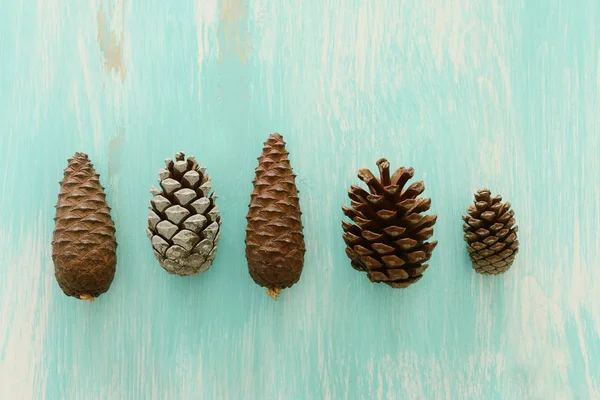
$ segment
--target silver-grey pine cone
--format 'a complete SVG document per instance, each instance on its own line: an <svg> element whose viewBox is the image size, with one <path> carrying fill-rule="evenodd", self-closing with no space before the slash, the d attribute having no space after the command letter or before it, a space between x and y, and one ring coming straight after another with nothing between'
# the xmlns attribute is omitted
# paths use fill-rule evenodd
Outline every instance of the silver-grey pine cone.
<svg viewBox="0 0 600 400"><path fill-rule="evenodd" d="M205 173L205 167L199 165L193 156L189 156L186 161L184 153L176 153L175 160L165 159L166 168L159 170L159 182L161 190L153 186L150 191L154 197L150 204L147 233L151 241L155 256L167 272L183 276L196 275L208 270L215 258L221 233L220 228L221 220L218 207L215 203L217 196L215 192L211 192L210 176Z"/></svg>

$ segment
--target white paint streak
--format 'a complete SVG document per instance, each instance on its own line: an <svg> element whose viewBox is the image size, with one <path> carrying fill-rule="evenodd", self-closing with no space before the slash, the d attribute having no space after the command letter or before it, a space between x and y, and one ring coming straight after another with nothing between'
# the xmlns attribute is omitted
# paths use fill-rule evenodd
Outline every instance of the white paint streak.
<svg viewBox="0 0 600 400"><path fill-rule="evenodd" d="M78 140L80 144L83 143L83 132L81 120L81 114L79 100L78 88L77 84L73 81L72 97L73 105L77 126Z"/></svg>
<svg viewBox="0 0 600 400"><path fill-rule="evenodd" d="M211 59L219 58L219 50L217 45L216 34L218 27L218 0L196 0L195 13L197 52L198 78L200 86L198 93L198 100L202 102L202 82L204 81L203 70L204 65Z"/></svg>
<svg viewBox="0 0 600 400"><path fill-rule="evenodd" d="M34 36L35 40L35 45L33 49L34 58L34 62L39 63L44 66L39 73L31 79L37 91L37 95L34 101L34 109L32 115L34 119L36 127L39 127L46 116L46 111L44 107L49 97L55 82L55 64L57 61L58 50L60 46L59 25L59 13L61 9L57 0L37 0L35 9L36 23ZM19 49L20 52L26 49Z"/></svg>
<svg viewBox="0 0 600 400"><path fill-rule="evenodd" d="M101 146L103 139L102 122L99 113L98 97L93 80L93 76L90 70L90 63L83 34L80 30L78 33L77 40L79 59L83 76L83 85L85 88L87 100L89 104L89 116L93 129L93 140L94 146L97 150ZM80 81L76 81L77 84Z"/></svg>
<svg viewBox="0 0 600 400"><path fill-rule="evenodd" d="M53 280L52 273L44 268L48 263L49 254L46 241L39 236L44 218L40 212L31 230L18 233L16 242L11 239L15 233L8 231L0 231L0 248L4 250L3 258L5 263L2 265L5 284L3 288L0 317L0 392L4 398L38 398L45 390L47 376L45 370L38 368L38 361L43 360L46 328L49 310L51 287Z"/></svg>
<svg viewBox="0 0 600 400"><path fill-rule="evenodd" d="M515 296L520 312L520 325L507 327L511 346L518 363L508 367L517 368L509 371L513 377L521 379L523 394L532 398L543 398L548 393L553 393L559 398L572 398L569 388L567 371L567 367L570 362L564 328L565 321L562 310L555 300L547 295L533 276L525 276L520 278L520 291Z"/></svg>

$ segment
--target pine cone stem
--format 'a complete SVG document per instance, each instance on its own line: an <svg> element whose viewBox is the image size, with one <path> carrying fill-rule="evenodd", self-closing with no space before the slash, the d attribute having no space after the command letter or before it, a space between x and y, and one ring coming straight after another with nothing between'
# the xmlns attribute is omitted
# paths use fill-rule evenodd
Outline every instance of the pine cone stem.
<svg viewBox="0 0 600 400"><path fill-rule="evenodd" d="M281 288L271 288L270 286L267 290L267 294L275 301L279 300L278 299L278 297L281 291Z"/></svg>
<svg viewBox="0 0 600 400"><path fill-rule="evenodd" d="M83 294L78 297L82 300L86 300L92 302L94 302L95 298L94 296L87 294Z"/></svg>

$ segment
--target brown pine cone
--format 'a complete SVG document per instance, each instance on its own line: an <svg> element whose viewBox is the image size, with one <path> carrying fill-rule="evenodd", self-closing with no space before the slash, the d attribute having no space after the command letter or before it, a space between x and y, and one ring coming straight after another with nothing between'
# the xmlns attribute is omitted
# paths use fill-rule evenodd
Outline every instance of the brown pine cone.
<svg viewBox="0 0 600 400"><path fill-rule="evenodd" d="M115 229L105 197L104 188L100 185L99 178L86 154L76 153L73 158L68 160L68 165L64 172L64 178L60 183L60 191L56 211L52 258L55 266L55 275L59 285L65 294L79 299L92 301L101 294L108 290L114 278L116 263L116 248Z"/></svg>
<svg viewBox="0 0 600 400"><path fill-rule="evenodd" d="M478 273L498 275L506 272L511 266L518 251L519 243L517 239L518 228L515 224L514 213L509 202L502 202L502 196L491 197L491 191L485 188L475 192L475 202L467 208L468 215L463 215L464 224L463 229L465 233L464 237L473 267Z"/></svg>
<svg viewBox="0 0 600 400"><path fill-rule="evenodd" d="M405 288L421 279L423 273L428 266L425 262L429 260L438 241L424 242L433 235L433 227L438 216L420 214L430 209L431 198L417 198L425 189L423 182L416 182L404 189L405 184L413 177L414 169L401 167L390 177L390 163L385 159L381 159L376 162L381 175L377 179L369 169L361 169L357 176L370 187L368 192L358 186L353 185L349 191L351 207L342 206L344 214L352 220L354 224L343 221L344 239L347 246L346 253L351 260L351 264L357 271L364 271L372 282L382 282L394 288Z"/></svg>
<svg viewBox="0 0 600 400"><path fill-rule="evenodd" d="M257 284L268 288L267 293L276 300L281 289L288 288L295 284L300 278L304 261L305 248L298 193L295 183L295 176L291 167L283 138L275 132L266 141L256 169L256 177L253 182L254 186L247 216L246 251L250 275Z"/></svg>

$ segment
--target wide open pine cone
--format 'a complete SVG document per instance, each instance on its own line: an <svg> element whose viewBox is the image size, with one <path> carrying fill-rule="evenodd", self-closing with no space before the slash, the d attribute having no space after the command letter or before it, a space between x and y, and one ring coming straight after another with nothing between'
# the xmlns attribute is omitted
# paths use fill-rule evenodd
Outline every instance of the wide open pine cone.
<svg viewBox="0 0 600 400"><path fill-rule="evenodd" d="M344 239L347 246L346 253L351 260L351 265L357 270L366 272L369 279L373 282L382 282L394 288L405 288L421 279L423 273L428 266L425 262L429 259L438 241L424 242L433 235L433 227L438 216L420 214L430 209L431 198L417 198L424 190L423 181L416 182L404 189L405 184L413 177L414 169L401 167L390 177L389 162L385 159L376 161L381 175L377 179L369 169L361 169L358 174L359 178L368 185L370 193L355 185L348 190L351 201L351 207L342 206L344 214L352 220L354 224L343 221Z"/></svg>
<svg viewBox="0 0 600 400"><path fill-rule="evenodd" d="M267 293L276 300L281 289L288 288L295 284L300 278L304 261L305 248L298 193L295 183L295 179L282 136L274 132L265 143L253 181L254 187L247 217L246 254L250 275L257 284L268 288Z"/></svg>
<svg viewBox="0 0 600 400"><path fill-rule="evenodd" d="M116 247L115 230L103 188L91 162L86 154L76 153L73 158L68 160L68 165L64 172L64 178L60 183L60 191L56 207L55 226L52 248L52 256L55 267L55 275L59 285L65 294L79 299L92 301L101 294L108 290L113 280L116 266Z"/></svg>
<svg viewBox="0 0 600 400"><path fill-rule="evenodd" d="M147 234L151 241L155 256L166 271L170 273L185 276L200 274L208 270L216 257L217 248L221 235L221 219L218 207L215 202L217 195L212 189L210 176L205 173L206 166L199 166L195 158L190 155L186 161L184 153L176 153L175 161L169 158L165 160L166 167L159 171L159 182L161 189L152 186L151 193L155 197L150 201Z"/></svg>
<svg viewBox="0 0 600 400"><path fill-rule="evenodd" d="M491 190L483 188L475 193L475 202L467 208L468 215L463 215L464 224L463 229L465 233L464 237L473 267L478 273L498 275L506 272L511 266L518 251L519 243L517 239L518 228L515 224L514 213L509 202L502 202L502 196L491 197Z"/></svg>

